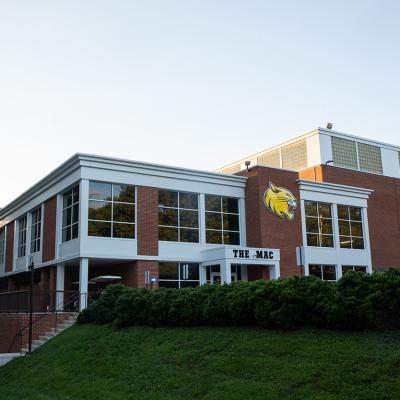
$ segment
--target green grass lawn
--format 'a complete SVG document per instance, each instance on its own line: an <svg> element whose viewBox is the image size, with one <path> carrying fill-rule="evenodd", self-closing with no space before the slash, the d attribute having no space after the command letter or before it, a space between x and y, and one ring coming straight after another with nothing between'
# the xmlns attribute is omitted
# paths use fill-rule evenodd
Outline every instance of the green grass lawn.
<svg viewBox="0 0 400 400"><path fill-rule="evenodd" d="M106 326L83 325L72 327L30 356L19 359L0 369L0 400L25 399L225 399L347 399L400 399L400 332L374 333L350 333L307 330L287 333L241 328L160 328L136 327L118 331Z"/></svg>

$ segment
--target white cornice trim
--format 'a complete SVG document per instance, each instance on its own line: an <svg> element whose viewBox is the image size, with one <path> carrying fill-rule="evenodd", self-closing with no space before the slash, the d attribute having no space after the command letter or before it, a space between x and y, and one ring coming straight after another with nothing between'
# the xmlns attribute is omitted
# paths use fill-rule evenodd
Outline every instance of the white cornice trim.
<svg viewBox="0 0 400 400"><path fill-rule="evenodd" d="M344 185L330 183L324 182L319 182L304 180L297 180L300 190L304 190L338 195L349 195L355 197L363 198L368 199L370 195L374 190L370 189Z"/></svg>
<svg viewBox="0 0 400 400"><path fill-rule="evenodd" d="M147 175L179 178L181 176L188 180L200 182L206 182L219 183L223 185L233 186L241 188L245 187L247 177L237 176L191 169L149 163L82 153L77 153L68 159L62 164L6 206L0 209L0 220L2 220L19 208L45 191L64 178L82 167L97 168L108 170L134 172Z"/></svg>

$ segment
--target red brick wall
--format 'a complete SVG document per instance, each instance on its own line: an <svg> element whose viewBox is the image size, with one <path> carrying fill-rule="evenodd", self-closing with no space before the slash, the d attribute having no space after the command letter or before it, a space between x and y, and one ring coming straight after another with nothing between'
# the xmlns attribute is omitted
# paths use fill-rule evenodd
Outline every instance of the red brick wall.
<svg viewBox="0 0 400 400"><path fill-rule="evenodd" d="M280 267L282 277L298 274L301 272L296 262L296 247L302 245L302 239L300 201L299 187L297 181L299 175L295 172L265 167L253 167L248 172L244 171L240 173L240 175L249 177L246 188L246 221L247 245L254 247L267 247L280 249L281 258ZM289 221L281 218L270 212L265 206L263 200L263 195L269 184L272 181L275 185L284 187L291 191L297 200L298 206L296 211L294 220Z"/></svg>
<svg viewBox="0 0 400 400"><path fill-rule="evenodd" d="M144 288L145 286L145 271L148 270L150 271L150 277L155 277L158 282L158 277L159 267L158 262L150 261L145 261L139 260L135 262L135 271L136 273L134 285L135 287ZM157 287L158 286L157 281L153 287Z"/></svg>
<svg viewBox="0 0 400 400"><path fill-rule="evenodd" d="M51 261L51 260L55 259L55 249L56 227L57 196L51 198L44 203L43 231L43 237L42 256L43 262Z"/></svg>
<svg viewBox="0 0 400 400"><path fill-rule="evenodd" d="M323 181L323 167L321 166L316 166L314 167L308 168L299 172L298 174L300 179L315 181Z"/></svg>
<svg viewBox="0 0 400 400"><path fill-rule="evenodd" d="M29 314L25 313L16 314L8 313L2 313L0 316L0 353L4 353L9 351L9 348L12 343L15 336L21 328L25 328L29 323ZM42 319L43 314L34 314L33 317L34 324L33 335L33 340L37 339L42 335L54 329L55 323L55 315L52 314ZM62 321L70 318L72 314L68 313L57 314L57 325L61 323ZM16 340L10 352L19 352L21 342L20 340ZM28 342L28 332L27 328L22 336L22 347L26 346ZM40 322L34 323L40 318L41 318Z"/></svg>
<svg viewBox="0 0 400 400"><path fill-rule="evenodd" d="M330 166L322 166L323 180L327 182L360 187L374 190L368 201L368 217L373 269L383 267L400 267L400 181L399 179L361 172Z"/></svg>
<svg viewBox="0 0 400 400"><path fill-rule="evenodd" d="M137 194L137 251L137 255L158 255L158 188L138 187Z"/></svg>
<svg viewBox="0 0 400 400"><path fill-rule="evenodd" d="M14 231L15 223L16 222L12 221L7 226L6 250L5 268L5 272L11 272L13 268L13 264L14 244Z"/></svg>

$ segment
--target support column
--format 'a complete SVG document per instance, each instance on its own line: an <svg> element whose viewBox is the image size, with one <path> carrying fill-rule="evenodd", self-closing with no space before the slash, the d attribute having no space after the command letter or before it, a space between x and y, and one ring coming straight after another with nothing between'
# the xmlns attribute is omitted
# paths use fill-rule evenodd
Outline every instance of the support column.
<svg viewBox="0 0 400 400"><path fill-rule="evenodd" d="M280 266L279 262L277 262L269 267L270 277L271 280L280 278Z"/></svg>
<svg viewBox="0 0 400 400"><path fill-rule="evenodd" d="M57 265L56 286L56 302L57 310L59 311L63 311L64 301L64 290L65 272L65 268L64 264L59 264Z"/></svg>
<svg viewBox="0 0 400 400"><path fill-rule="evenodd" d="M227 283L230 284L232 275L231 274L231 262L226 259L221 262L220 266L221 280L221 284Z"/></svg>
<svg viewBox="0 0 400 400"><path fill-rule="evenodd" d="M207 277L206 268L208 267L202 266L200 263L199 268L199 281L200 285L203 285L207 283Z"/></svg>
<svg viewBox="0 0 400 400"><path fill-rule="evenodd" d="M80 261L79 280L79 284L80 302L79 300L80 307L80 311L84 310L87 306L88 290L88 279L89 259L87 258L81 258Z"/></svg>

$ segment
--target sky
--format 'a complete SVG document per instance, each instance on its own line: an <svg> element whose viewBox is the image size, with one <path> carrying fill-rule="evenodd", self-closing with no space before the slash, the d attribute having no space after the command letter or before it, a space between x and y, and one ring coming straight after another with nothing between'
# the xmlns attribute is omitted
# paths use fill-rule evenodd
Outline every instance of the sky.
<svg viewBox="0 0 400 400"><path fill-rule="evenodd" d="M400 145L397 118L400 108L400 2L385 0L305 0L299 1L281 0L210 0L141 0L71 0L45 1L0 0L0 174L1 178L0 207L4 206L75 153L82 152L198 169L210 170L333 121L335 130Z"/></svg>

